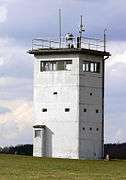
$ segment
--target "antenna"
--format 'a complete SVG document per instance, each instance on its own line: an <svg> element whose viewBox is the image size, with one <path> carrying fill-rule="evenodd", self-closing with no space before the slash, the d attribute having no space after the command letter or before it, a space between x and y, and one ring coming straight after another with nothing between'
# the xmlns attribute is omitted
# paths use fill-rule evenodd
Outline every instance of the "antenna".
<svg viewBox="0 0 126 180"><path fill-rule="evenodd" d="M83 16L81 14L81 21L79 33L80 35L80 47L81 49L81 44L82 34L85 30L83 24Z"/></svg>
<svg viewBox="0 0 126 180"><path fill-rule="evenodd" d="M106 35L107 29L105 27L104 32L104 53L106 50Z"/></svg>
<svg viewBox="0 0 126 180"><path fill-rule="evenodd" d="M61 48L61 33L62 35L61 28L62 28L61 25L61 19L62 21L61 16L61 9L59 9L59 48Z"/></svg>

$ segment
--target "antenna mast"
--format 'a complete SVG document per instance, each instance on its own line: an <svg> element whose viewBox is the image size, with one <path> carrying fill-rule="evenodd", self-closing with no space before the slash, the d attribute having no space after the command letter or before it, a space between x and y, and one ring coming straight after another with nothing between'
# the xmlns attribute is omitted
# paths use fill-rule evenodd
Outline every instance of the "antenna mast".
<svg viewBox="0 0 126 180"><path fill-rule="evenodd" d="M106 50L106 33L107 29L104 29L104 53Z"/></svg>
<svg viewBox="0 0 126 180"><path fill-rule="evenodd" d="M83 16L81 14L81 21L79 33L80 35L80 47L81 49L81 44L82 34L85 30L83 24Z"/></svg>
<svg viewBox="0 0 126 180"><path fill-rule="evenodd" d="M61 33L62 35L61 28L62 28L61 25L61 19L62 21L61 16L61 9L59 9L59 48L61 48Z"/></svg>

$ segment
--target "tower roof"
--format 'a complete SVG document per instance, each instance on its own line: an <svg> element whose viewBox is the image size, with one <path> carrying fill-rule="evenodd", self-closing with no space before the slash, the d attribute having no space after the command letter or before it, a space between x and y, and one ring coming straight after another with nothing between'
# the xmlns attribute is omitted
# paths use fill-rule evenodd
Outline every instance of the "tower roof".
<svg viewBox="0 0 126 180"><path fill-rule="evenodd" d="M50 55L55 54L53 55L58 54L84 54L95 55L106 56L110 56L110 53L108 52L101 51L89 49L81 48L52 48L54 49L50 48L40 48L38 49L33 49L28 51L29 54L40 55Z"/></svg>

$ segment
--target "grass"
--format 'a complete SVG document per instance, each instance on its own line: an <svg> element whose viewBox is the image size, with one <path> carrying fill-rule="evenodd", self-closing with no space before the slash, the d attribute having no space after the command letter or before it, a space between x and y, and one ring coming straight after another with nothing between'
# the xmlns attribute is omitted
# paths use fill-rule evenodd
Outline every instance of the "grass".
<svg viewBox="0 0 126 180"><path fill-rule="evenodd" d="M60 159L42 158L35 158L26 156L10 155L0 155L0 180L126 180L126 161L124 160L103 161L101 160L97 161L77 160Z"/></svg>

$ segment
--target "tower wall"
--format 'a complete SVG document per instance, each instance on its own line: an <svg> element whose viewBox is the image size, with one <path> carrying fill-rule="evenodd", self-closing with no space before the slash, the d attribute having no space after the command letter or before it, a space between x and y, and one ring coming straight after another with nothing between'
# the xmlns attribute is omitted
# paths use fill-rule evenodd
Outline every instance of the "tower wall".
<svg viewBox="0 0 126 180"><path fill-rule="evenodd" d="M99 159L102 157L103 145L103 127L102 129L103 123L103 84L102 82L104 73L102 71L103 61L102 57L98 56L89 56L81 55L80 57L79 84L79 135L79 157L83 159ZM84 72L82 68L83 66L83 61L88 62L96 62L100 63L100 68L99 73L89 72Z"/></svg>
<svg viewBox="0 0 126 180"><path fill-rule="evenodd" d="M73 55L59 56L51 55L49 56L36 56L36 60L34 66L34 105L35 121L35 125L40 124L47 126L45 132L46 132L45 139L46 145L45 156L52 157L75 158L79 158L78 150L79 146L79 141L78 143L79 135L79 103L78 105L79 99L79 59L77 55ZM54 61L65 60L72 60L72 71L51 71L41 72L40 67L41 61ZM65 108L69 108L70 112L65 112ZM47 112L42 112L42 109L47 109ZM58 94L54 94L55 91ZM34 151L34 157L36 154ZM35 137L34 140L35 143Z"/></svg>

